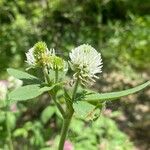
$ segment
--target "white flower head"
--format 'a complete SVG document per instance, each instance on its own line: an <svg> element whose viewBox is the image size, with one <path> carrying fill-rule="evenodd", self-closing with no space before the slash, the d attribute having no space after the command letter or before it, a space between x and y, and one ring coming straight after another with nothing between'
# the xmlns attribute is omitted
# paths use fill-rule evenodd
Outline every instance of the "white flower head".
<svg viewBox="0 0 150 150"><path fill-rule="evenodd" d="M84 45L81 45L72 50L70 54L69 54L71 61L71 66L72 70L76 72L74 76L78 73L80 78L84 81L88 80L89 79L93 81L95 80L92 78L99 78L95 75L98 73L101 73L102 71L102 63L101 54L96 51L93 47L87 44L82 44Z"/></svg>

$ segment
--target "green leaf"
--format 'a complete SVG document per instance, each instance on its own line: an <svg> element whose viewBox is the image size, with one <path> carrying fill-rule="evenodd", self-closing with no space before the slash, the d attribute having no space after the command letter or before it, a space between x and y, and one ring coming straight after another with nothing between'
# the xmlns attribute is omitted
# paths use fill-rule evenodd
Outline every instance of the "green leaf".
<svg viewBox="0 0 150 150"><path fill-rule="evenodd" d="M10 68L8 68L7 71L8 73L18 79L32 79L30 78L38 79L36 77L27 73L16 69Z"/></svg>
<svg viewBox="0 0 150 150"><path fill-rule="evenodd" d="M84 101L78 101L73 103L73 108L75 112L75 115L79 118L88 120L92 120L96 117L95 114L96 114L98 109L95 109L97 108L93 105Z"/></svg>
<svg viewBox="0 0 150 150"><path fill-rule="evenodd" d="M42 94L42 92L40 90L40 86L39 84L36 84L32 85L28 85L21 87L18 88L11 92L10 93L8 96L9 96L9 100L14 101L18 101L30 99L34 98Z"/></svg>
<svg viewBox="0 0 150 150"><path fill-rule="evenodd" d="M18 79L23 80L23 82L28 84L31 83L29 84L34 83L40 83L40 80L36 77L27 73L16 69L10 68L8 68L7 71L8 73Z"/></svg>
<svg viewBox="0 0 150 150"><path fill-rule="evenodd" d="M43 93L51 90L55 87L57 87L63 84L62 82L57 82L59 83L54 84L51 86L46 86L41 88L40 91Z"/></svg>
<svg viewBox="0 0 150 150"><path fill-rule="evenodd" d="M46 107L43 111L41 115L41 119L44 124L47 123L47 122L52 116L55 112L55 110L54 106L50 106Z"/></svg>
<svg viewBox="0 0 150 150"><path fill-rule="evenodd" d="M11 92L10 92L8 96L10 101L13 102L17 101L21 101L35 98L36 97L47 91L49 91L53 89L56 85L56 84L50 87L42 87L41 89L40 84L34 84L32 85L28 85L20 87Z"/></svg>
<svg viewBox="0 0 150 150"><path fill-rule="evenodd" d="M22 128L17 128L13 133L14 138L15 137L19 137L20 136L26 138L27 138L28 134L28 131L26 129Z"/></svg>
<svg viewBox="0 0 150 150"><path fill-rule="evenodd" d="M119 98L122 97L135 93L145 88L150 85L150 81L147 82L143 84L130 89L125 90L117 92L105 93L100 94L93 92L95 93L87 94L84 99L85 100L90 102L94 102L98 101L102 102L108 100L114 100Z"/></svg>

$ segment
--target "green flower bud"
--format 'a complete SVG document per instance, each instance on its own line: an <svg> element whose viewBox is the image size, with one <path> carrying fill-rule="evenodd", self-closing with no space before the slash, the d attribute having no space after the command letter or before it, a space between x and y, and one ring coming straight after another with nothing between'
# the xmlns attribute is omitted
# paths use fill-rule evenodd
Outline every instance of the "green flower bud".
<svg viewBox="0 0 150 150"><path fill-rule="evenodd" d="M64 60L61 58L57 56L51 56L52 60L52 68L55 69L61 70L64 69Z"/></svg>
<svg viewBox="0 0 150 150"><path fill-rule="evenodd" d="M34 45L34 49L33 53L36 60L40 60L43 54L46 54L48 50L47 47L46 43L41 41L42 42L39 42Z"/></svg>

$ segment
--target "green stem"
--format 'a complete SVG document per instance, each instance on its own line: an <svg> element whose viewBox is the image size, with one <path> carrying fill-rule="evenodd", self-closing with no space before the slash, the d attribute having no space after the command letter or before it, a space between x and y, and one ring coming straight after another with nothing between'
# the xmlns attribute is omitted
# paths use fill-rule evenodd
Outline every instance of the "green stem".
<svg viewBox="0 0 150 150"><path fill-rule="evenodd" d="M63 124L61 132L61 136L58 150L63 150L64 149L64 145L66 137L68 130L71 120L72 116L74 112L72 105L75 98L79 82L79 78L77 78L74 88L72 96L72 100L71 104L70 101L68 106L69 106L67 109L63 122Z"/></svg>
<svg viewBox="0 0 150 150"><path fill-rule="evenodd" d="M61 132L61 136L59 144L59 146L58 150L63 150L64 149L64 145L67 134L70 123L71 122L72 114L71 117L67 118L66 117L63 121L63 124Z"/></svg>
<svg viewBox="0 0 150 150"><path fill-rule="evenodd" d="M59 82L58 81L58 69L56 67L55 74L55 83Z"/></svg>
<svg viewBox="0 0 150 150"><path fill-rule="evenodd" d="M55 94L52 98L55 104L63 117L64 118L65 117L65 113L61 105L57 102L56 97L56 96Z"/></svg>
<svg viewBox="0 0 150 150"><path fill-rule="evenodd" d="M55 92L53 97L52 95L52 99L53 99L55 104L64 118L65 114L65 113L61 105L57 102L56 98L56 94ZM51 83L50 79L48 75L47 69L48 68L44 67L43 71L45 79L45 83L46 81L48 84L52 84ZM58 78L58 70L56 71L57 73L55 75L55 84L57 82ZM50 93L49 93L50 95L52 94Z"/></svg>
<svg viewBox="0 0 150 150"><path fill-rule="evenodd" d="M45 83L46 81L49 85L51 83L50 79L48 75L48 72L46 67L44 67L43 70L44 77L45 79Z"/></svg>
<svg viewBox="0 0 150 150"><path fill-rule="evenodd" d="M76 94L79 82L79 77L77 77L77 80L76 80L73 92L72 97L72 103L74 101Z"/></svg>
<svg viewBox="0 0 150 150"><path fill-rule="evenodd" d="M13 148L13 144L11 136L11 131L8 120L9 118L8 117L8 113L10 112L6 112L6 122L7 132L8 138L9 150L15 150Z"/></svg>

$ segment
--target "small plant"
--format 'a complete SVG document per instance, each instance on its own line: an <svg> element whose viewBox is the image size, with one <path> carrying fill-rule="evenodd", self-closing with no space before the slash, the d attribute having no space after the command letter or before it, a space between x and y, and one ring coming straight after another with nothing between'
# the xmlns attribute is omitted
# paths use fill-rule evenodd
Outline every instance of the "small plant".
<svg viewBox="0 0 150 150"><path fill-rule="evenodd" d="M29 66L28 70L31 69L35 71L40 70L41 75L37 74L36 76L14 69L10 68L7 70L9 74L23 81L23 86L16 89L9 93L9 103L26 100L32 99L48 91L48 93L58 109L62 117L63 122L60 141L59 143L58 150L63 150L65 140L69 126L71 120L74 115L83 119L89 120L93 120L99 117L99 111L101 111L107 101L118 99L121 97L137 92L150 85L149 81L145 83L134 88L122 91L109 93L98 93L94 91L88 89L88 85L93 84L98 77L97 74L102 72L102 63L101 54L97 52L94 48L87 44L84 44L73 49L69 54L70 60L65 61L62 57L57 56L54 49L48 49L46 43L42 42L38 42L26 53L27 61ZM70 68L73 72L73 76L71 73L67 73Z"/></svg>

